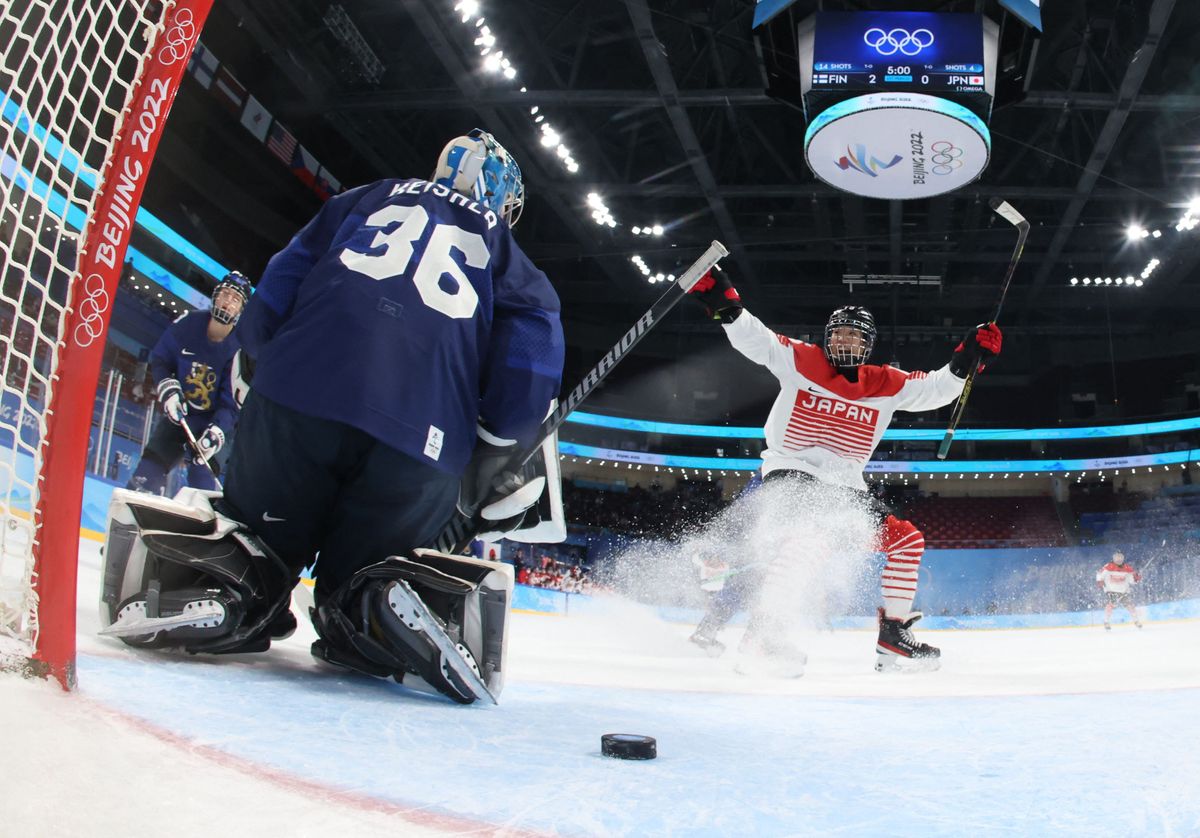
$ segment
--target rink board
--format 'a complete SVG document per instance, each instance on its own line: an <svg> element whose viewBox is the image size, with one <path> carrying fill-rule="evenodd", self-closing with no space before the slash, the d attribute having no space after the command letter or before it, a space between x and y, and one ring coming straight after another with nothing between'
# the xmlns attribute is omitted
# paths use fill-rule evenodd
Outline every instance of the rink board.
<svg viewBox="0 0 1200 838"><path fill-rule="evenodd" d="M921 627L931 630L972 629L1038 628L1093 626L1103 622L1103 610L1047 613L947 616L926 616ZM517 611L550 615L586 615L594 611L593 597L519 585L514 592L513 608ZM115 483L93 476L85 478L80 536L88 540L103 541L109 502ZM1138 606L1146 621L1200 619L1200 598ZM666 621L697 624L702 616L700 610L683 608L660 608L659 615ZM968 553L997 554L1009 559L1011 554L1034 551L999 550L961 551L927 550L927 562L934 563L942 555L959 557ZM874 617L847 617L834 621L835 628L869 629L874 627ZM17 474L23 478L32 474L32 457L17 454ZM28 494L22 496L14 495L14 508L21 512L28 512ZM1122 608L1113 613L1113 623L1127 622L1129 618Z"/></svg>

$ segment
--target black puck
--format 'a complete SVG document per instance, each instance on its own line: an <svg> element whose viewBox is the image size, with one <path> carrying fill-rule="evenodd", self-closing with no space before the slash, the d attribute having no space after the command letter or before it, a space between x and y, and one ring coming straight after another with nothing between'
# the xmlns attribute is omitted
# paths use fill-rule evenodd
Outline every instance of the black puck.
<svg viewBox="0 0 1200 838"><path fill-rule="evenodd" d="M613 733L603 735L601 739L601 753L605 756L630 760L647 760L656 758L657 754L656 740L652 737L632 734Z"/></svg>

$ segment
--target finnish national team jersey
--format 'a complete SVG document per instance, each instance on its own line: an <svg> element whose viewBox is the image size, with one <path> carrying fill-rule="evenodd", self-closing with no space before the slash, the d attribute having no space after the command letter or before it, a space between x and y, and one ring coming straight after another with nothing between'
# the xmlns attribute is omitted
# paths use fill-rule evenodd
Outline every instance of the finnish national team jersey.
<svg viewBox="0 0 1200 838"><path fill-rule="evenodd" d="M232 333L219 343L209 340L207 334L210 317L209 311L197 310L183 314L166 329L153 348L150 357L151 373L156 384L169 377L179 380L188 410L189 426L199 433L210 423L217 424L227 437L232 433L237 412L232 390L232 360L239 346L236 335Z"/></svg>
<svg viewBox="0 0 1200 838"><path fill-rule="evenodd" d="M965 382L952 374L948 365L932 372L907 372L887 365L861 365L856 383L838 374L821 347L777 334L744 309L735 321L724 326L731 344L749 359L770 369L782 386L765 425L766 448L763 453L762 474L783 469L804 471L826 481L855 489L866 488L861 473L896 411L921 411L935 409L956 400Z"/></svg>
<svg viewBox="0 0 1200 838"><path fill-rule="evenodd" d="M461 474L473 451L478 423L495 436L531 444L559 386L564 357L559 300L547 277L518 248L507 223L490 210L440 185L417 179L386 179L337 195L271 260L238 326L241 343L257 362L252 387L267 398L303 414L345 423L420 461L452 474Z"/></svg>
<svg viewBox="0 0 1200 838"><path fill-rule="evenodd" d="M1096 575L1097 582L1101 583L1105 592L1114 593L1127 593L1130 589L1131 585L1140 581L1140 574L1128 565L1118 565L1113 562L1108 562Z"/></svg>

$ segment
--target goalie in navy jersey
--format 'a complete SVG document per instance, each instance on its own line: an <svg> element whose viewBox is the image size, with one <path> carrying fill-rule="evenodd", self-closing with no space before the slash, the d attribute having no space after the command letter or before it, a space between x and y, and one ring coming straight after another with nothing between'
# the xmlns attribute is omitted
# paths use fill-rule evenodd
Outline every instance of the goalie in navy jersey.
<svg viewBox="0 0 1200 838"><path fill-rule="evenodd" d="M873 510L879 523L877 546L886 558L882 573L876 670L935 667L941 651L916 640L910 629L921 614L912 610L925 538L910 521L898 518L878 502L868 499L862 473L896 410L915 412L943 407L958 398L971 369L1001 352L1001 330L992 322L970 329L945 366L931 372L906 372L891 366L867 364L876 336L875 319L865 307L847 306L834 310L825 327L823 347L775 333L742 307L739 295L725 274L708 274L691 290L713 318L720 321L732 346L753 362L766 366L782 387L766 421L762 471L764 483L817 481L833 492L849 490ZM748 634L764 653L804 658L802 654L771 638L771 619L757 620L752 613Z"/></svg>
<svg viewBox="0 0 1200 838"><path fill-rule="evenodd" d="M236 331L252 377L227 470L223 512L252 529L296 577L309 565L316 582L314 623L321 637L312 652L330 662L384 677L415 670L395 634L363 636L367 608L400 609L393 597L405 595L414 571L411 551L430 544L458 509L468 516L516 497L521 482L503 469L513 454L531 448L559 388L565 350L557 295L546 276L522 252L511 232L525 199L520 169L490 133L476 130L447 144L430 179L385 179L334 196L269 264ZM415 666L438 689L462 701L471 697L446 685L440 664ZM456 589L452 569L439 557L432 584ZM519 525L525 510L520 499L512 515L494 525L499 533ZM287 632L290 613L270 630L275 637ZM404 635L394 616L372 616Z"/></svg>
<svg viewBox="0 0 1200 838"><path fill-rule="evenodd" d="M251 286L245 275L235 271L226 275L213 290L211 310L187 312L169 326L151 351L150 370L156 385L157 401L165 419L157 424L127 487L155 494L164 494L169 473L181 463L187 461L186 484L194 489L219 490L215 475L220 469L217 457L234 430L237 413L232 384L232 361L239 345L232 332L248 300ZM201 450L197 451L188 440L181 426L186 423Z"/></svg>

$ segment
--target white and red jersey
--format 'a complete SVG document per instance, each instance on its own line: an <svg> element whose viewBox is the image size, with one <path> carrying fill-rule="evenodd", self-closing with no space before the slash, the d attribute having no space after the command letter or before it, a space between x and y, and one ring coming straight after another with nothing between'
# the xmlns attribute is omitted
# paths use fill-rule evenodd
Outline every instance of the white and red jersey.
<svg viewBox="0 0 1200 838"><path fill-rule="evenodd" d="M906 372L891 366L861 365L856 383L839 374L820 347L777 334L744 309L735 321L724 326L731 344L749 359L767 367L779 380L782 387L765 424L766 450L762 453L764 475L779 469L800 470L827 481L858 490L866 487L861 473L896 411L926 411L949 404L960 395L965 382L952 374L948 365L932 372Z"/></svg>
<svg viewBox="0 0 1200 838"><path fill-rule="evenodd" d="M1097 573L1096 580L1102 585L1105 592L1116 593L1127 593L1132 584L1140 582L1140 574L1129 565L1119 565L1113 562L1109 562Z"/></svg>

